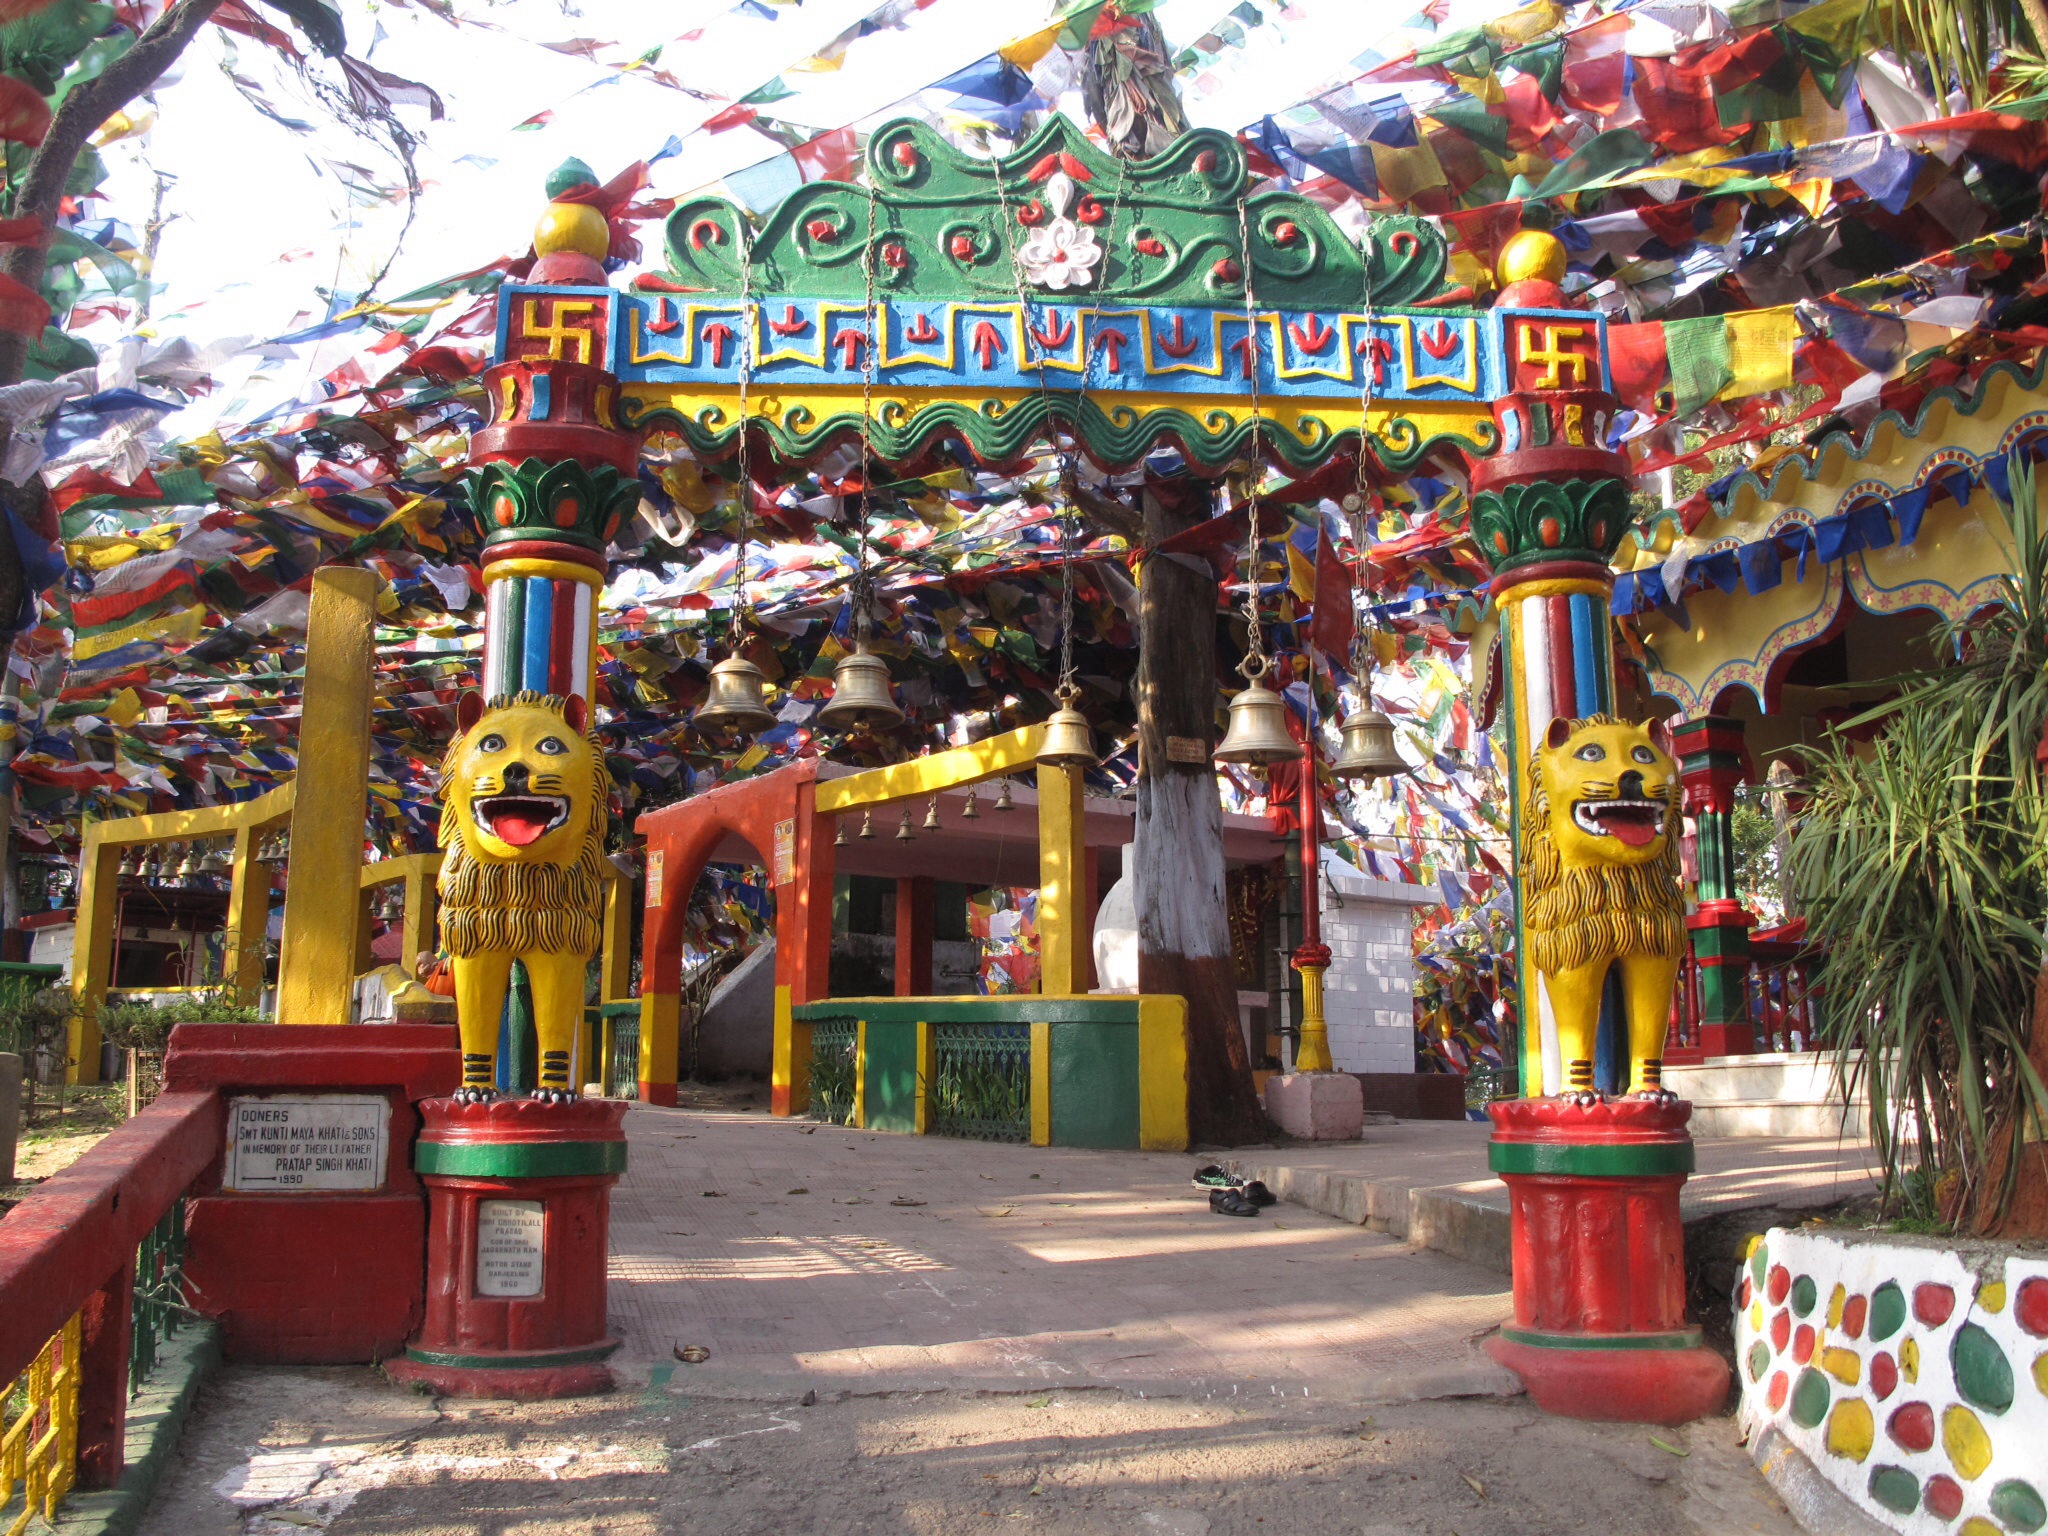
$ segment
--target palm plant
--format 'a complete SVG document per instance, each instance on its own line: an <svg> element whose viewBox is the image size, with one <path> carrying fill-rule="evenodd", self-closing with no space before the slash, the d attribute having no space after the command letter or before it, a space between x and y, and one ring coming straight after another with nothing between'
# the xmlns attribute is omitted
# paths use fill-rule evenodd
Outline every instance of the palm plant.
<svg viewBox="0 0 2048 1536"><path fill-rule="evenodd" d="M1866 1082L1887 1210L1928 1190L1940 1221L1991 1231L2004 1219L2023 1168L2027 1130L2048 1123L2048 1094L2029 1048L2048 908L2048 797L2036 753L2048 715L2048 548L2029 466L2011 460L2011 570L1999 605L1936 633L1950 664L1903 680L1900 694L1831 735L1807 756L1808 803L1790 844L1791 873L1822 956L1815 980L1820 1023L1845 1091ZM1860 727L1877 727L1880 734L1859 746Z"/></svg>
<svg viewBox="0 0 2048 1536"><path fill-rule="evenodd" d="M1995 56L2003 52L2006 69L2005 96L2032 94L2048 81L2048 65L2042 58L2048 47L2048 0L1867 0L1860 25L1866 39L1906 60L1922 59L1928 64L1941 95L1951 78L1960 86L1972 107L1984 107L1994 94L1990 79Z"/></svg>

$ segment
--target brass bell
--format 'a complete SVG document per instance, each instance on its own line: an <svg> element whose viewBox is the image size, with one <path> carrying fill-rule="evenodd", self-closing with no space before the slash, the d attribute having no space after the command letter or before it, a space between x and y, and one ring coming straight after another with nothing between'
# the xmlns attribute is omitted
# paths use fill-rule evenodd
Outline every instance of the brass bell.
<svg viewBox="0 0 2048 1536"><path fill-rule="evenodd" d="M1349 714L1342 723L1342 747L1330 770L1335 777L1366 782L1407 772L1407 766L1396 747L1393 724L1388 717L1368 705Z"/></svg>
<svg viewBox="0 0 2048 1536"><path fill-rule="evenodd" d="M116 872L117 876L122 878L133 877L138 874L138 867L136 863L133 845L123 848L122 856Z"/></svg>
<svg viewBox="0 0 2048 1536"><path fill-rule="evenodd" d="M1085 717L1075 706L1079 690L1064 684L1058 692L1059 706L1047 721L1045 736L1036 757L1038 764L1052 767L1078 769L1095 766L1098 759L1093 749L1092 732Z"/></svg>
<svg viewBox="0 0 2048 1536"><path fill-rule="evenodd" d="M1007 777L1002 780L1000 793L994 807L997 812L1008 812L1013 809L1011 781Z"/></svg>
<svg viewBox="0 0 2048 1536"><path fill-rule="evenodd" d="M766 679L758 667L741 656L729 656L711 669L709 693L692 714L692 723L702 732L754 736L774 725L776 716L765 706Z"/></svg>
<svg viewBox="0 0 2048 1536"><path fill-rule="evenodd" d="M852 734L893 727L902 723L906 715L894 700L886 663L862 647L841 658L834 668L833 696L816 717L819 727L829 732Z"/></svg>
<svg viewBox="0 0 2048 1536"><path fill-rule="evenodd" d="M922 825L923 829L929 831L942 830L942 825L939 816L939 797L935 795L930 799Z"/></svg>
<svg viewBox="0 0 2048 1536"><path fill-rule="evenodd" d="M1280 696L1262 682L1264 667L1249 673L1246 685L1230 700L1227 733L1214 752L1216 761L1258 768L1302 757L1302 747L1289 735L1285 722L1286 707Z"/></svg>
<svg viewBox="0 0 2048 1536"><path fill-rule="evenodd" d="M966 801L960 816L960 820L971 820L980 819L981 815L977 805L977 792L971 788L967 795Z"/></svg>
<svg viewBox="0 0 2048 1536"><path fill-rule="evenodd" d="M180 879L188 882L197 876L200 871L200 863L195 849L189 843L185 848L184 855L176 868L176 874Z"/></svg>
<svg viewBox="0 0 2048 1536"><path fill-rule="evenodd" d="M899 828L894 838L899 841L910 841L915 839L915 834L911 828L911 812L906 806L901 814Z"/></svg>
<svg viewBox="0 0 2048 1536"><path fill-rule="evenodd" d="M835 835L833 841L833 846L845 846L847 842L844 817L835 818Z"/></svg>
<svg viewBox="0 0 2048 1536"><path fill-rule="evenodd" d="M218 844L210 846L200 862L200 869L207 874L217 874L229 871L232 866L232 860Z"/></svg>
<svg viewBox="0 0 2048 1536"><path fill-rule="evenodd" d="M872 811L864 811L861 827L857 835L861 840L871 840L874 836L872 825Z"/></svg>

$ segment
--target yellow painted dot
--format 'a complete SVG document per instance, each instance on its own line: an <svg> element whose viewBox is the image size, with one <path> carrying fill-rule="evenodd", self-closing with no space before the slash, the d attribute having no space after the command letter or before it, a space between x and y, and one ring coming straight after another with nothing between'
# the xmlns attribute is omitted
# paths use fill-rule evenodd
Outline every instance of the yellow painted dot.
<svg viewBox="0 0 2048 1536"><path fill-rule="evenodd" d="M603 214L594 207L575 204L550 204L544 210L535 232L534 245L537 253L542 255L570 251L602 260L609 250L609 229Z"/></svg>
<svg viewBox="0 0 2048 1536"><path fill-rule="evenodd" d="M1750 1329L1754 1332L1761 1332L1764 1325L1764 1308L1761 1300L1753 1300L1748 1317Z"/></svg>
<svg viewBox="0 0 2048 1536"><path fill-rule="evenodd" d="M1495 270L1502 285L1534 278L1554 283L1561 282L1567 272L1568 256L1564 246L1555 236L1545 231L1524 229L1513 236L1502 246Z"/></svg>
<svg viewBox="0 0 2048 1536"><path fill-rule="evenodd" d="M1956 1405L1945 1409L1942 1420L1942 1443L1953 1467L1965 1481L1974 1480L1988 1468L1993 1454L1992 1443L1976 1414L1967 1407Z"/></svg>
<svg viewBox="0 0 2048 1536"><path fill-rule="evenodd" d="M2032 1369L2033 1380L2037 1388L2044 1396L2048 1396L2048 1352L2044 1352L2035 1359Z"/></svg>
<svg viewBox="0 0 2048 1536"><path fill-rule="evenodd" d="M1860 1357L1855 1351L1839 1348L1827 1348L1821 1351L1820 1364L1826 1372L1846 1385L1854 1386L1859 1383L1861 1367Z"/></svg>
<svg viewBox="0 0 2048 1536"><path fill-rule="evenodd" d="M1873 1446L1875 1430L1874 1417L1868 1405L1861 1398L1848 1398L1841 1401L1829 1416L1825 1441L1829 1451L1860 1463L1865 1459Z"/></svg>
<svg viewBox="0 0 2048 1536"><path fill-rule="evenodd" d="M1747 1239L1742 1255L1746 1259L1753 1257L1757 1250L1763 1243L1763 1234L1751 1234Z"/></svg>
<svg viewBox="0 0 2048 1536"><path fill-rule="evenodd" d="M1827 1311L1827 1326L1831 1329L1839 1328L1842 1322L1847 1296L1846 1287L1838 1283L1833 1289L1829 1299Z"/></svg>
<svg viewBox="0 0 2048 1536"><path fill-rule="evenodd" d="M1984 1311L1995 1314L2004 1311L2007 1299L2007 1288L2004 1282L1998 1281L1983 1285L1977 1292L1976 1303Z"/></svg>
<svg viewBox="0 0 2048 1536"><path fill-rule="evenodd" d="M1916 1339L1908 1337L1902 1341L1899 1350L1899 1362L1901 1374L1908 1384L1917 1384L1919 1361L1919 1349Z"/></svg>
<svg viewBox="0 0 2048 1536"><path fill-rule="evenodd" d="M2006 1536L2000 1527L1981 1517L1971 1517L1958 1528L1957 1536Z"/></svg>

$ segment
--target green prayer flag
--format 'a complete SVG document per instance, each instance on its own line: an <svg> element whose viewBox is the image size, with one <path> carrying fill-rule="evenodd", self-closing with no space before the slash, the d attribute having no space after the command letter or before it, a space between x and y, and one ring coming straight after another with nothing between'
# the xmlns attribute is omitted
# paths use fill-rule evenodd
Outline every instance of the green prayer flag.
<svg viewBox="0 0 2048 1536"><path fill-rule="evenodd" d="M1715 398L1733 379L1726 322L1722 315L1664 322L1666 348L1675 399L1675 414L1685 416Z"/></svg>
<svg viewBox="0 0 2048 1536"><path fill-rule="evenodd" d="M1501 62L1535 78L1544 97L1554 104L1560 99L1566 42L1561 38L1519 49L1505 56Z"/></svg>
<svg viewBox="0 0 2048 1536"><path fill-rule="evenodd" d="M1599 133L1551 170L1532 195L1542 198L1560 196L1583 189L1609 177L1649 165L1655 157L1651 147L1630 128L1616 128Z"/></svg>

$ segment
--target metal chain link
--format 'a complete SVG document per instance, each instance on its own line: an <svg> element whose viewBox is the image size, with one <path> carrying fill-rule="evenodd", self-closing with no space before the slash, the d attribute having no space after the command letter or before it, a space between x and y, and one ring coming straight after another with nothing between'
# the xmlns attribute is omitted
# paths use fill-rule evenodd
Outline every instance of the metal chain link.
<svg viewBox="0 0 2048 1536"><path fill-rule="evenodd" d="M1237 203L1246 321L1246 369L1250 385L1252 425L1247 496L1248 531L1246 568L1247 584L1243 608L1249 631L1247 654L1238 669L1250 684L1258 681L1270 668L1264 650L1260 616L1260 500L1263 477L1262 446L1262 408L1259 389L1260 352L1254 299L1248 217L1248 198L1240 192Z"/></svg>
<svg viewBox="0 0 2048 1536"><path fill-rule="evenodd" d="M872 178L866 183L866 244L863 258L864 300L863 326L867 333L862 348L861 492L858 502L857 567L851 591L855 606L854 623L856 648L865 648L870 638L873 591L870 564L869 520L872 508L873 473L872 421L875 362L880 324L876 306L877 200Z"/></svg>
<svg viewBox="0 0 2048 1536"><path fill-rule="evenodd" d="M729 655L738 656L744 641L743 617L746 572L751 540L751 486L748 463L748 402L753 363L756 325L751 292L751 237L743 233L741 254L740 343L738 362L738 434L735 494L738 514L737 551L733 580L733 599L728 621L727 641Z"/></svg>
<svg viewBox="0 0 2048 1536"><path fill-rule="evenodd" d="M1369 419L1374 393L1374 302L1372 278L1372 227L1370 214L1366 214L1360 241L1362 288L1362 310L1365 350L1361 372L1360 417L1353 504L1349 509L1353 544L1353 632L1348 662L1361 694L1362 707L1370 709L1370 621L1360 621L1358 597L1367 593L1367 528L1372 506L1368 458L1370 440Z"/></svg>

